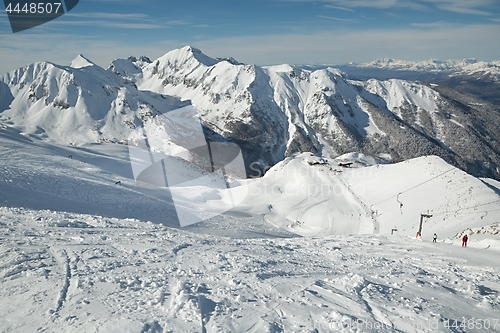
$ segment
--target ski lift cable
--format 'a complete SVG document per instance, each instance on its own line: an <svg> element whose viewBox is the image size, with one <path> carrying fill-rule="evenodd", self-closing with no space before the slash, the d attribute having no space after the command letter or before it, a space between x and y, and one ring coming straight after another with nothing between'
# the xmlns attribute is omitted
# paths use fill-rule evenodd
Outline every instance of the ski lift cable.
<svg viewBox="0 0 500 333"><path fill-rule="evenodd" d="M394 195L376 203L372 204L371 206L377 205L384 202L396 197L397 198L402 194L414 189L437 178L453 170L458 170L454 167L433 177L408 189L400 192L398 194Z"/></svg>
<svg viewBox="0 0 500 333"><path fill-rule="evenodd" d="M468 214L482 213L486 212L488 213L498 211L500 211L500 209L488 210L484 209L472 212L459 212L459 210L445 212L435 213L431 212L434 218L435 217L450 214L450 215L461 214L467 215ZM495 200L497 201L494 201L475 206L466 207L459 209L462 210L478 207L483 206L494 203L498 201L500 202L500 200ZM405 226L411 223L415 223L415 220L412 218L397 226L401 227Z"/></svg>
<svg viewBox="0 0 500 333"><path fill-rule="evenodd" d="M398 224L398 228L400 228L405 227L411 223L415 223L413 224L417 223L414 221L417 221L413 218L412 218L401 224Z"/></svg>
<svg viewBox="0 0 500 333"><path fill-rule="evenodd" d="M481 210L470 212L461 212L456 214L460 214L466 215L471 214L475 214L486 213L487 216L490 212L493 212L500 211L500 209L491 210L487 210L483 209Z"/></svg>
<svg viewBox="0 0 500 333"><path fill-rule="evenodd" d="M434 216L446 215L447 214L455 214L463 210L472 209L479 207L485 206L491 204L498 202L500 202L500 199L496 199L498 200L491 201L486 203L478 204L471 206L459 208L457 209L444 212L441 212L433 213ZM464 214L467 213L467 212L463 212L460 214ZM470 213L475 213L473 212L468 212Z"/></svg>
<svg viewBox="0 0 500 333"><path fill-rule="evenodd" d="M492 212L500 211L500 209L488 210L483 210L485 209L477 211L471 212L460 212L456 213L457 214L464 215L473 214L486 213L488 214ZM404 228L413 223L413 224L417 224L416 220L413 218L411 218L400 224L398 224L398 228L400 229ZM455 214L454 212L449 212L445 213L432 213L433 217L435 217L448 214L453 215ZM495 202L497 201L495 201L483 204L484 205L490 204ZM472 205L471 207L467 207L470 208L474 208ZM496 200L499 201L500 201L500 200Z"/></svg>

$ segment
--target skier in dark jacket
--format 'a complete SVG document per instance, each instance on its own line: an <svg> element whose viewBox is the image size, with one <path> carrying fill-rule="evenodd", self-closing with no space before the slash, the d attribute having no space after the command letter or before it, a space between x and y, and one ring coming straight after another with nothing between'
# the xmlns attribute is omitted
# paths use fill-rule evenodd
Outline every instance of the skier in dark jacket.
<svg viewBox="0 0 500 333"><path fill-rule="evenodd" d="M467 246L468 236L466 235L465 234L462 238L462 247Z"/></svg>
<svg viewBox="0 0 500 333"><path fill-rule="evenodd" d="M437 242L437 235L435 232L433 236L433 241L434 243Z"/></svg>

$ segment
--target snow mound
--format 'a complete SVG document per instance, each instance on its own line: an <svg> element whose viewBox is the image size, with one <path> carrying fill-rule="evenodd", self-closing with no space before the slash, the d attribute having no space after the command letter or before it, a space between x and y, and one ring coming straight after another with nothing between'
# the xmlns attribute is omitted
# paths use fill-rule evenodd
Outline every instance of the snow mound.
<svg viewBox="0 0 500 333"><path fill-rule="evenodd" d="M351 234L376 233L390 234L394 232L412 237L418 231L421 213L433 216L424 220L422 235L429 238L435 232L441 237L452 237L460 230L467 228L478 228L497 222L495 213L487 213L500 209L500 196L483 182L448 164L440 158L435 156L422 157L395 164L378 164L376 159L355 153L347 154L336 160L320 159L307 152L287 159L270 169L264 177L248 183L249 193L248 204L254 214L263 214L265 220L271 224L302 235Z"/></svg>

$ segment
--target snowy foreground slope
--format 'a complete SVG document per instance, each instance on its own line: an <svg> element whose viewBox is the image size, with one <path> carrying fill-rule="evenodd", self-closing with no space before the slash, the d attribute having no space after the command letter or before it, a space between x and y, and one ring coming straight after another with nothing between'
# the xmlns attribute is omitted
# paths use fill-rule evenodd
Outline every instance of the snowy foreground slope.
<svg viewBox="0 0 500 333"><path fill-rule="evenodd" d="M500 261L497 251L460 247L456 244L422 242L405 236L375 235L310 238L278 238L266 237L241 239L191 233L141 221L99 217L81 214L8 208L0 208L1 265L2 269L0 296L0 327L3 332L361 332L499 332L500 291Z"/></svg>
<svg viewBox="0 0 500 333"><path fill-rule="evenodd" d="M380 160L361 154L347 154L335 160L322 159L306 153L291 157L278 164L259 179L240 180L242 186L248 186L248 198L232 210L204 222L184 228L177 228L174 206L165 188L136 186L133 178L126 145L98 144L78 147L54 145L7 127L0 130L0 316L0 331L9 332L355 332L500 332L500 261L498 240L499 182L487 179L481 181L432 156L391 165L376 164ZM414 238L420 212L436 215L424 223L422 240ZM457 237L464 232L470 234L469 248L462 248ZM192 191L212 193L206 200L212 199L218 190L197 188ZM437 244L430 243L433 231L440 236ZM338 163L352 163L348 169ZM399 230L393 235L389 232L395 227Z"/></svg>

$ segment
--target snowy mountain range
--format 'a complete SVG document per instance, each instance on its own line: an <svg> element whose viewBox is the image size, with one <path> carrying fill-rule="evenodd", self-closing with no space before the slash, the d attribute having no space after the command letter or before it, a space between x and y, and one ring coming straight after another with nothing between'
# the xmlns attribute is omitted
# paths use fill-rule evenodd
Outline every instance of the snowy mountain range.
<svg viewBox="0 0 500 333"><path fill-rule="evenodd" d="M428 82L443 85L457 89L460 93L466 93L476 95L500 108L500 61L495 61L487 62L474 59L450 60L442 61L433 59L425 61L407 61L387 58L385 59L379 59L369 63L357 64L353 63L337 66L336 67L347 73L350 78L361 80L373 78L384 80L391 78L397 78L405 80Z"/></svg>
<svg viewBox="0 0 500 333"><path fill-rule="evenodd" d="M369 63L355 64L350 64L358 67L375 68L380 68L396 70L419 71L451 71L456 73L463 72L470 75L478 73L482 73L486 75L496 76L496 80L500 80L500 61L485 62L474 59L448 60L442 61L434 59L423 61L407 61L388 58L382 58Z"/></svg>
<svg viewBox="0 0 500 333"><path fill-rule="evenodd" d="M21 128L25 132L61 143L82 144L101 141L123 142L132 129L159 114L189 104L198 108L207 136L214 141L232 141L242 148L248 170L251 164L258 174L296 152L312 152L320 156L332 158L351 151L357 151L395 162L426 155L436 155L474 175L500 179L500 134L497 129L500 118L500 109L476 97L457 93L448 87L432 84L427 85L398 79L357 81L348 79L344 73L334 68L308 70L288 65L262 67L240 63L233 59L214 59L191 47L187 46L181 49L171 51L154 61L145 57L114 60L108 69L103 69L80 55L68 66L39 62L0 76L1 114L3 122Z"/></svg>

